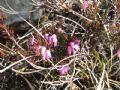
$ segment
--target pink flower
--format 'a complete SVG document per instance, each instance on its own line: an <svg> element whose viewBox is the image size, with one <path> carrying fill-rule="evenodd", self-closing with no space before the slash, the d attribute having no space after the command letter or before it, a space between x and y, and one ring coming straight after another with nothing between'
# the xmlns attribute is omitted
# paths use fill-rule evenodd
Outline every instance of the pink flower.
<svg viewBox="0 0 120 90"><path fill-rule="evenodd" d="M56 47L57 46L57 42L58 42L56 34L52 34L54 35L49 36L48 43L50 46L51 47Z"/></svg>
<svg viewBox="0 0 120 90"><path fill-rule="evenodd" d="M67 49L68 55L72 55L74 50L73 49L71 46L68 46Z"/></svg>
<svg viewBox="0 0 120 90"><path fill-rule="evenodd" d="M78 44L75 44L73 47L75 54L80 50L78 49L80 49Z"/></svg>
<svg viewBox="0 0 120 90"><path fill-rule="evenodd" d="M57 37L57 36L58 35L54 34L52 36L52 46L55 47L57 46L57 41L58 43Z"/></svg>
<svg viewBox="0 0 120 90"><path fill-rule="evenodd" d="M48 45L51 46L53 45L53 40L52 36L49 36L48 41Z"/></svg>
<svg viewBox="0 0 120 90"><path fill-rule="evenodd" d="M117 57L120 58L120 47L117 51Z"/></svg>
<svg viewBox="0 0 120 90"><path fill-rule="evenodd" d="M41 53L43 56L46 50L46 47L42 46L41 49Z"/></svg>
<svg viewBox="0 0 120 90"><path fill-rule="evenodd" d="M75 41L74 39L74 43L78 45L80 44L80 40L76 39Z"/></svg>
<svg viewBox="0 0 120 90"><path fill-rule="evenodd" d="M41 50L42 58L43 60L48 61L52 58L51 53L51 51L46 49L47 48L43 46L42 48L41 46Z"/></svg>
<svg viewBox="0 0 120 90"><path fill-rule="evenodd" d="M32 45L37 44L36 40L34 36L33 35L30 39L30 45Z"/></svg>
<svg viewBox="0 0 120 90"><path fill-rule="evenodd" d="M42 55L42 59L45 60L49 61L51 58L52 57L51 54L50 50L46 50L44 54Z"/></svg>
<svg viewBox="0 0 120 90"><path fill-rule="evenodd" d="M78 53L78 52L80 48L79 46L80 42L79 40L76 40L72 41L68 44L67 49L68 55L72 55Z"/></svg>
<svg viewBox="0 0 120 90"><path fill-rule="evenodd" d="M58 29L58 32L63 33L64 32L60 26Z"/></svg>
<svg viewBox="0 0 120 90"><path fill-rule="evenodd" d="M44 36L47 41L49 46L52 47L56 47L58 42L57 35L56 34L48 35L50 34L45 34Z"/></svg>
<svg viewBox="0 0 120 90"><path fill-rule="evenodd" d="M89 4L89 1L88 0L84 0L83 4L82 2L82 7L81 7L83 11L84 9L84 12L87 8Z"/></svg>
<svg viewBox="0 0 120 90"><path fill-rule="evenodd" d="M66 75L70 69L70 67L68 66L63 65L57 69L60 75Z"/></svg>
<svg viewBox="0 0 120 90"><path fill-rule="evenodd" d="M70 42L68 48L67 46L68 54L69 55L75 54L76 51L74 49L74 44L75 46L74 42Z"/></svg>
<svg viewBox="0 0 120 90"><path fill-rule="evenodd" d="M47 32L44 36L47 41L48 41L49 35Z"/></svg>

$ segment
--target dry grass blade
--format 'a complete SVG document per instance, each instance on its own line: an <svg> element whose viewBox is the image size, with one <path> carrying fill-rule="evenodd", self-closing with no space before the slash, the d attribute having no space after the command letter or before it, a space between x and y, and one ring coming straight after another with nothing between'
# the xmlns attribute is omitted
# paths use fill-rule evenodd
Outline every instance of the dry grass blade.
<svg viewBox="0 0 120 90"><path fill-rule="evenodd" d="M103 64L103 70L100 80L96 89L97 90L103 90L104 88L104 82L105 70L105 64Z"/></svg>

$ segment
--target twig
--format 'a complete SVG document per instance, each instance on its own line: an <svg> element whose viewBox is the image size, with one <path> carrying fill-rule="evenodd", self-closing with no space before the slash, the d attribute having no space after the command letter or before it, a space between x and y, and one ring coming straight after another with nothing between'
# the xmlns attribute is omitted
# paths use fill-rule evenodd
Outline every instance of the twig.
<svg viewBox="0 0 120 90"><path fill-rule="evenodd" d="M28 59L34 56L30 56L28 57L27 57L18 61L17 61L13 63L1 70L0 69L0 73L2 73L14 66L23 61L26 59Z"/></svg>
<svg viewBox="0 0 120 90"><path fill-rule="evenodd" d="M58 15L56 16L61 17L67 20L71 21L80 27L85 31L87 30L81 25L77 22L67 17L61 16L62 15Z"/></svg>
<svg viewBox="0 0 120 90"><path fill-rule="evenodd" d="M21 76L26 82L29 86L31 90L36 90L32 84L31 84L29 80L22 75Z"/></svg>
<svg viewBox="0 0 120 90"><path fill-rule="evenodd" d="M63 4L57 1L58 4L63 8L67 10L73 14L89 22L90 23L94 22L92 21L94 20L89 19L81 14L75 11L70 8L64 3Z"/></svg>

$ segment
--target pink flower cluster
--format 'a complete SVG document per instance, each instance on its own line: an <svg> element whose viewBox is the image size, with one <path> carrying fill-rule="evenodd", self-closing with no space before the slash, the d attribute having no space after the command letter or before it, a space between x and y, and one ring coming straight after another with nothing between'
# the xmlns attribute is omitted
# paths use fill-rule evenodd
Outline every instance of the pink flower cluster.
<svg viewBox="0 0 120 90"><path fill-rule="evenodd" d="M60 75L66 75L70 69L70 67L68 66L63 65L57 69Z"/></svg>
<svg viewBox="0 0 120 90"><path fill-rule="evenodd" d="M120 47L117 51L117 57L120 58Z"/></svg>
<svg viewBox="0 0 120 90"><path fill-rule="evenodd" d="M81 7L83 11L84 9L84 11L88 8L89 4L89 0L84 0Z"/></svg>
<svg viewBox="0 0 120 90"><path fill-rule="evenodd" d="M46 33L44 36L46 40L47 41L49 46L52 47L56 47L58 42L57 35L55 34L49 35L51 34Z"/></svg>
<svg viewBox="0 0 120 90"><path fill-rule="evenodd" d="M45 47L43 46L38 45L38 44L34 36L33 35L31 39L30 37L30 43L32 51L38 56L40 56L41 55L43 60L48 61L50 60L52 56L51 55L51 51Z"/></svg>
<svg viewBox="0 0 120 90"><path fill-rule="evenodd" d="M80 48L79 46L80 42L80 40L73 40L69 42L67 48L68 55L70 55L77 54Z"/></svg>
<svg viewBox="0 0 120 90"><path fill-rule="evenodd" d="M55 34L51 34L45 33L44 36L45 40L47 41L48 45L47 47L49 47L49 49L44 46L39 45L39 44L36 38L33 36L30 38L30 44L29 42L32 51L38 56L41 56L44 61L48 61L52 60L52 57L50 48L53 48L57 46L58 42L57 35ZM70 55L77 54L80 48L79 45L80 47L80 40L76 39L73 39L75 40L71 40L68 44L67 47L67 51L68 55ZM66 75L70 69L70 67L66 65L64 65L60 66L58 69L57 67L57 71L58 71L60 75Z"/></svg>

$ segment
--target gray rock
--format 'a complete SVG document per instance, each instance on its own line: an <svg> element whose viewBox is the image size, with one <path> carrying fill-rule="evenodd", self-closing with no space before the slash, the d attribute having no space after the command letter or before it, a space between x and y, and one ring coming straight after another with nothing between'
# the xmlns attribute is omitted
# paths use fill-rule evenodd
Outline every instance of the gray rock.
<svg viewBox="0 0 120 90"><path fill-rule="evenodd" d="M10 24L21 21L23 20L19 17L19 15L26 19L38 19L38 18L40 14L39 12L43 12L38 8L35 8L37 7L32 5L32 0L0 0L0 9L1 9L5 12L6 12L7 19L6 22L8 24ZM17 14L11 12L11 8L17 12L19 13ZM10 10L10 12L9 12L5 10L4 9L4 8Z"/></svg>

